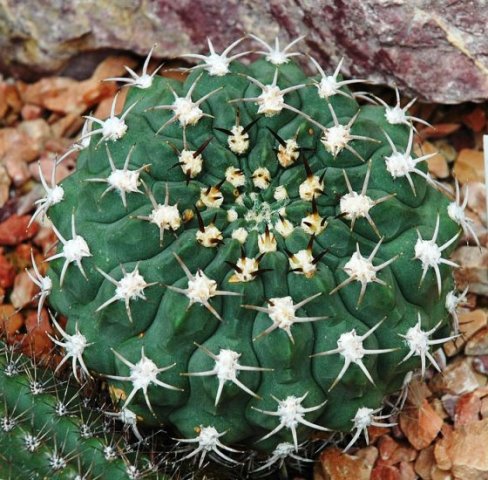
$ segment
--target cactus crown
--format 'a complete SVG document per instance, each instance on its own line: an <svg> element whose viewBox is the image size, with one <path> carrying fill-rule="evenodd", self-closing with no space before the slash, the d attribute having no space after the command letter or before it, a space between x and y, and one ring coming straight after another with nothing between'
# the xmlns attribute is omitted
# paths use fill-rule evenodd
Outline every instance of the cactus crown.
<svg viewBox="0 0 488 480"><path fill-rule="evenodd" d="M413 151L414 118L398 105L358 105L365 93L353 93L348 86L358 80L342 80L338 69L329 75L312 59L317 75L308 77L294 61L298 39L282 49L254 38L264 49L261 58L245 66L235 59L249 52L232 54L242 38L218 55L209 41L210 55L192 55L201 60L183 83L149 74L147 61L142 74L123 81L130 87L123 112L103 120L91 116L78 144L77 170L61 184L63 194L53 195L53 183L39 209L48 213L60 242L51 258L49 300L51 307L69 318L66 332L58 326L60 346L78 374L98 373L107 377L124 410L130 407L146 425L172 425L183 445L191 448L185 457L202 463L209 455L231 464L238 449L250 448L272 453L263 468L282 464L284 457L301 458L299 448L314 430L354 432L354 441L369 424L383 423L379 409L384 396L400 388L407 373L429 361L437 367L429 347L446 340L449 313L444 298L452 288L451 267L456 265L447 259L462 225L448 211L449 202L437 189L426 168L427 155L417 157Z"/></svg>

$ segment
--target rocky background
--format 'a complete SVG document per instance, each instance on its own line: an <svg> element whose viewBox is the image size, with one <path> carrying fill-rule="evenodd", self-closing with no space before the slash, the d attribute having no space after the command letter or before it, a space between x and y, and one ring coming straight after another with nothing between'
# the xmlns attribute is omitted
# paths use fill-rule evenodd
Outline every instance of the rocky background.
<svg viewBox="0 0 488 480"><path fill-rule="evenodd" d="M191 52L206 51L206 38L210 37L219 50L241 36L250 32L270 41L279 33L284 42L306 34L302 49L312 55L325 67L335 67L341 57L345 58L344 73L376 83L396 85L408 95L440 103L458 103L466 101L481 101L488 98L488 4L483 0L204 0L0 0L0 72L31 81L41 74L64 72L81 78L89 75L96 63L112 49L144 54L158 42L156 56L168 58Z"/></svg>

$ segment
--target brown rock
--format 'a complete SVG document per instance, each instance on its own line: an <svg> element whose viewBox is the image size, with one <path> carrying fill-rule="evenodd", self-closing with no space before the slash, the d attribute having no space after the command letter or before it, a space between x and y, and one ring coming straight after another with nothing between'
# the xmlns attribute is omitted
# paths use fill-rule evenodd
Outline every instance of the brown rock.
<svg viewBox="0 0 488 480"><path fill-rule="evenodd" d="M22 107L21 111L21 115L23 119L28 121L31 120L38 119L41 117L42 113L42 108L37 105L27 104L26 104Z"/></svg>
<svg viewBox="0 0 488 480"><path fill-rule="evenodd" d="M400 474L399 470L395 467L390 465L380 464L382 465L377 465L373 468L370 480L400 480Z"/></svg>
<svg viewBox="0 0 488 480"><path fill-rule="evenodd" d="M459 154L454 167L454 173L456 177L461 183L473 182L484 182L484 160L483 153L484 152L470 149L462 149Z"/></svg>
<svg viewBox="0 0 488 480"><path fill-rule="evenodd" d="M14 286L10 298L11 303L14 307L19 309L22 308L31 302L34 296L38 292L38 287L34 284L25 271L21 271L15 278ZM31 275L35 276L34 273L31 269Z"/></svg>
<svg viewBox="0 0 488 480"><path fill-rule="evenodd" d="M34 160L39 154L39 150L37 146L33 144L32 140L27 133L19 128L4 128L0 130L0 158L3 158L4 163L7 157L19 162L28 162Z"/></svg>
<svg viewBox="0 0 488 480"><path fill-rule="evenodd" d="M459 361L452 363L440 374L435 376L430 383L431 389L436 392L457 394L460 395L474 391L477 388L482 385L476 373L473 369L469 358L464 358Z"/></svg>
<svg viewBox="0 0 488 480"><path fill-rule="evenodd" d="M477 216L474 218L475 224L475 228L478 223L486 229L488 222L486 208L486 188L484 182L470 182L467 186L467 194L468 200L467 205L469 210L473 212ZM481 242L482 245L486 245L486 242Z"/></svg>
<svg viewBox="0 0 488 480"><path fill-rule="evenodd" d="M462 268L456 269L455 274L456 283L463 285L469 284L471 292L488 296L488 248L484 247L480 248L473 246L462 246L455 251L452 256L452 260L460 264Z"/></svg>
<svg viewBox="0 0 488 480"><path fill-rule="evenodd" d="M488 355L484 355L482 356L478 356L473 358L473 360L472 365L476 372L480 373L484 375L488 375Z"/></svg>
<svg viewBox="0 0 488 480"><path fill-rule="evenodd" d="M24 161L20 161L13 156L7 156L3 158L3 163L10 179L11 179L15 186L19 187L25 184L30 177L30 173L28 165Z"/></svg>
<svg viewBox="0 0 488 480"><path fill-rule="evenodd" d="M375 447L371 446L360 450L354 455L346 454L334 447L328 448L321 453L319 460L322 471L322 476L327 480L370 480L372 469L378 455L378 451Z"/></svg>
<svg viewBox="0 0 488 480"><path fill-rule="evenodd" d="M421 139L429 139L427 138L434 139L443 138L457 131L462 125L458 123L438 123L428 127L423 128L419 131Z"/></svg>
<svg viewBox="0 0 488 480"><path fill-rule="evenodd" d="M473 392L461 396L458 401L456 405L455 414L454 419L456 428L460 425L464 425L471 422L479 420L479 416L481 407L481 401L480 396L475 393L477 392Z"/></svg>
<svg viewBox="0 0 488 480"><path fill-rule="evenodd" d="M441 399L437 398L433 398L430 402L430 404L433 409L440 418L444 420L450 417L449 416L449 415L445 409Z"/></svg>
<svg viewBox="0 0 488 480"><path fill-rule="evenodd" d="M470 113L463 116L463 121L469 128L475 132L482 132L485 127L486 123L486 113L484 109L480 106L476 106Z"/></svg>
<svg viewBox="0 0 488 480"><path fill-rule="evenodd" d="M430 445L437 436L443 424L442 420L432 408L425 398L418 406L412 405L407 406L399 417L400 428L408 439L410 443L415 449L420 450Z"/></svg>
<svg viewBox="0 0 488 480"><path fill-rule="evenodd" d="M415 149L415 153L420 156L430 154L436 154L427 160L429 172L435 176L436 178L443 179L448 177L450 173L449 167L446 159L430 141L426 141L421 144L421 146Z"/></svg>
<svg viewBox="0 0 488 480"><path fill-rule="evenodd" d="M451 426L445 423L442 428L442 432L441 439L436 442L434 446L434 454L436 465L439 469L447 471L451 469L452 465L451 458L449 454L449 449L451 445L453 436L453 430ZM434 479L434 475L432 471L432 476Z"/></svg>
<svg viewBox="0 0 488 480"><path fill-rule="evenodd" d="M4 304L0 306L0 333L4 333L8 336L15 334L22 326L24 324L24 320L21 314L17 312L15 308L10 304Z"/></svg>
<svg viewBox="0 0 488 480"><path fill-rule="evenodd" d="M28 215L19 216L17 215L12 215L6 220L0 223L0 245L15 245L36 235L39 230L39 225L35 222L29 227L27 226L32 216Z"/></svg>
<svg viewBox="0 0 488 480"><path fill-rule="evenodd" d="M9 197L10 192L11 180L5 167L5 166L0 164L0 208L4 206L7 201Z"/></svg>
<svg viewBox="0 0 488 480"><path fill-rule="evenodd" d="M75 113L69 113L63 116L58 120L51 124L51 129L54 137L62 137L66 135L69 135L72 130L76 131L80 130L82 126L82 122L79 115Z"/></svg>
<svg viewBox="0 0 488 480"><path fill-rule="evenodd" d="M0 81L0 118L4 118L11 112L15 113L19 112L22 106L22 103L20 99L19 94L15 85L11 83Z"/></svg>
<svg viewBox="0 0 488 480"><path fill-rule="evenodd" d="M46 103L54 97L54 98L65 95L70 87L79 84L76 80L69 78L57 76L44 78L34 83L27 85L21 94L23 102L39 106L43 108L47 108Z"/></svg>
<svg viewBox="0 0 488 480"><path fill-rule="evenodd" d="M432 477L431 476L432 480L453 480L453 478L450 472L447 472L440 469L436 466L434 466L431 473Z"/></svg>
<svg viewBox="0 0 488 480"><path fill-rule="evenodd" d="M53 345L52 341L48 336L48 334L53 335L54 333L48 319L48 315L46 309L43 309L41 313L40 319L38 319L37 312L33 311L28 313L25 319L25 324L27 332L24 336L22 343L22 349L24 353L38 359L49 359Z"/></svg>
<svg viewBox="0 0 488 480"><path fill-rule="evenodd" d="M383 435L379 440L377 444L380 459L384 461L386 465L387 464L395 465L391 462L389 462L394 452L399 448L399 444L393 438L388 435Z"/></svg>
<svg viewBox="0 0 488 480"><path fill-rule="evenodd" d="M484 397L481 401L480 412L481 417L484 419L488 419L488 397Z"/></svg>
<svg viewBox="0 0 488 480"><path fill-rule="evenodd" d="M474 334L467 343L465 349L465 355L488 355L488 325Z"/></svg>
<svg viewBox="0 0 488 480"><path fill-rule="evenodd" d="M431 480L431 470L435 463L434 450L434 446L433 445L421 450L418 455L416 459L414 467L415 471L419 476L423 480Z"/></svg>
<svg viewBox="0 0 488 480"><path fill-rule="evenodd" d="M380 458L385 465L396 465L402 462L412 462L416 457L417 453L414 449L407 446L396 441L388 435L383 435L379 440L377 444Z"/></svg>
<svg viewBox="0 0 488 480"><path fill-rule="evenodd" d="M459 395L446 394L441 397L441 401L444 409L448 415L451 419L454 419L456 407L456 405L459 399Z"/></svg>
<svg viewBox="0 0 488 480"><path fill-rule="evenodd" d="M45 119L41 118L36 118L38 119L25 121L19 124L18 129L19 130L27 134L29 138L30 145L38 152L44 149L44 145L47 139L51 137L52 133L50 127L47 123ZM25 161L31 161L35 159L38 155L33 158L25 159Z"/></svg>
<svg viewBox="0 0 488 480"><path fill-rule="evenodd" d="M472 422L455 429L452 438L448 451L452 464L451 470L455 479L460 480L488 480L488 419L484 419L476 422Z"/></svg>
<svg viewBox="0 0 488 480"><path fill-rule="evenodd" d="M5 289L10 288L13 284L15 279L16 271L14 265L6 258L2 252L0 255L0 287Z"/></svg>
<svg viewBox="0 0 488 480"><path fill-rule="evenodd" d="M466 343L468 339L472 337L474 333L486 326L488 322L488 315L486 311L482 309L478 309L473 311L467 311L458 313L460 331L461 335L454 340L448 342L443 345L444 350L448 356L453 356L459 352Z"/></svg>
<svg viewBox="0 0 488 480"><path fill-rule="evenodd" d="M417 480L417 476L415 472L413 463L403 461L401 461L398 467L400 472L400 480Z"/></svg>

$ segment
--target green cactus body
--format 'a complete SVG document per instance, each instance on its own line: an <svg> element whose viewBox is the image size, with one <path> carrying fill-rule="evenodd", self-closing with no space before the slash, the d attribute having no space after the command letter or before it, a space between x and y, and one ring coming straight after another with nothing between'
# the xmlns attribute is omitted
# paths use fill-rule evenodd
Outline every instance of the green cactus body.
<svg viewBox="0 0 488 480"><path fill-rule="evenodd" d="M281 443L297 446L317 430L360 431L359 410L376 412L384 397L400 388L406 374L424 364L433 340L449 332L445 297L453 287L449 257L460 228L448 215L449 200L434 187L424 161L412 152L413 128L410 117L384 105L361 105L337 75L309 77L287 55L271 49L268 56L247 65L208 58L182 83L155 76L140 89L134 80L122 115L95 122L80 148L76 172L62 182L63 200L46 205L61 242L48 274L53 283L49 301L52 308L68 317L67 338L79 333L89 345L70 356L126 392L121 399L149 425L170 425L202 458L208 451L226 460L233 456L228 445L271 452ZM373 413L365 420L367 425L374 421Z"/></svg>
<svg viewBox="0 0 488 480"><path fill-rule="evenodd" d="M52 371L33 366L30 359L9 352L9 348L1 343L0 366L0 479L39 479L50 478L61 480L71 479L76 480L103 478L121 480L141 478L157 478L156 473L150 469L149 459L131 446L121 432L116 432L114 421L102 422L101 413L92 411L83 405L78 386L55 379Z"/></svg>

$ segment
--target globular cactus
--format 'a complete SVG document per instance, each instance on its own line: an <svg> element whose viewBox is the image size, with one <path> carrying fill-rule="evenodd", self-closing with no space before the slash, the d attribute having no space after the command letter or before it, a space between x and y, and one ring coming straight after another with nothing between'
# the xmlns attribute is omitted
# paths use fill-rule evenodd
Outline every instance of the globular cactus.
<svg viewBox="0 0 488 480"><path fill-rule="evenodd" d="M287 455L300 457L299 447L315 430L352 432L354 441L368 426L389 423L379 411L384 397L400 388L407 372L436 363L431 348L450 338L449 312L445 300L453 285L449 256L466 221L462 207L454 208L427 172L427 156L414 154L415 119L399 103L392 106L348 87L359 80L342 80L338 69L329 76L314 59L310 59L318 74L309 78L293 60L296 41L281 50L253 37L264 49L261 58L247 65L235 60L247 52L233 54L241 39L218 55L211 44L209 56L191 55L202 60L182 83L148 73L148 57L142 74L121 80L129 90L124 110L103 120L89 116L82 139L69 151L80 151L75 172L59 185L44 183L47 193L36 214L48 214L60 243L51 257L46 289L51 307L69 319L58 342L77 375L103 374L125 408L130 407L146 425L168 426L200 465L209 455L232 464L238 451L257 450L271 454L262 466L279 465ZM376 103L359 105L358 100Z"/></svg>
<svg viewBox="0 0 488 480"><path fill-rule="evenodd" d="M64 382L54 376L51 370L35 366L31 359L17 354L9 347L0 342L0 478L7 480L52 478L58 480L83 480L107 478L121 480L169 478L158 474L156 465L134 447L116 427L115 422L101 413L89 409L76 384L70 381Z"/></svg>

